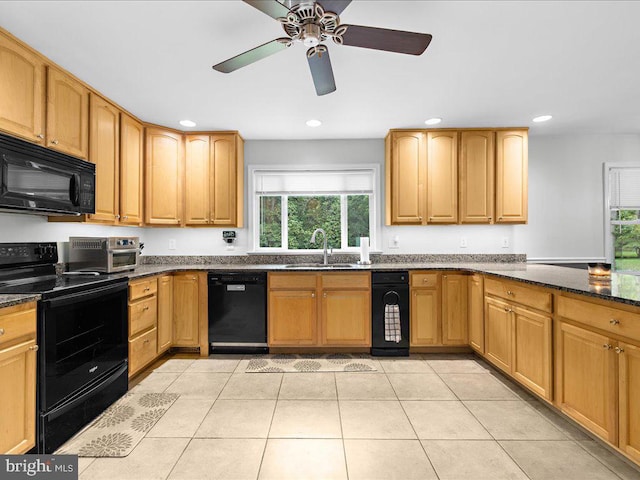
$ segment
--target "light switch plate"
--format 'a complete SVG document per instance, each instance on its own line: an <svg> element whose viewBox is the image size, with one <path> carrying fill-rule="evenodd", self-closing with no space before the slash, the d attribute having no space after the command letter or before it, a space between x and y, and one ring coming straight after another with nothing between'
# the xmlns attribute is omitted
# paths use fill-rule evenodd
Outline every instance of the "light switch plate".
<svg viewBox="0 0 640 480"><path fill-rule="evenodd" d="M465 237L460 237L460 248L467 248L467 238Z"/></svg>
<svg viewBox="0 0 640 480"><path fill-rule="evenodd" d="M169 239L169 243L168 248L170 250L175 250L176 248L176 240L174 239Z"/></svg>
<svg viewBox="0 0 640 480"><path fill-rule="evenodd" d="M509 246L509 237L502 237L502 242L501 247L504 248L508 248Z"/></svg>

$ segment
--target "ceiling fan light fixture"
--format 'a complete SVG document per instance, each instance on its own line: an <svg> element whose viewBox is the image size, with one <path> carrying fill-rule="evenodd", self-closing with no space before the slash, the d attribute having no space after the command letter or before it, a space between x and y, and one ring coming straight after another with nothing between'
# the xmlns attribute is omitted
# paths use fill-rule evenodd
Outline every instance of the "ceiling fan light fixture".
<svg viewBox="0 0 640 480"><path fill-rule="evenodd" d="M311 119L307 121L306 120L306 125L313 128L318 127L322 125L322 122L319 120L315 119Z"/></svg>
<svg viewBox="0 0 640 480"><path fill-rule="evenodd" d="M538 123L540 123L548 121L553 118L552 115L543 115L533 118L533 122Z"/></svg>
<svg viewBox="0 0 640 480"><path fill-rule="evenodd" d="M438 124L442 122L442 119L440 118L435 117L433 118L428 119L423 122L427 125L434 125Z"/></svg>
<svg viewBox="0 0 640 480"><path fill-rule="evenodd" d="M185 127L195 127L196 125L196 123L190 120L183 120L179 121L179 124Z"/></svg>

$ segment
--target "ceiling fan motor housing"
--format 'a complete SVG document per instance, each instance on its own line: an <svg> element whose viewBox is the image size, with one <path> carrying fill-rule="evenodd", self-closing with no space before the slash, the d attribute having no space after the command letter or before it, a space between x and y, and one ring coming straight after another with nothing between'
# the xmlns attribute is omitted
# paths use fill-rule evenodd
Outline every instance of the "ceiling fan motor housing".
<svg viewBox="0 0 640 480"><path fill-rule="evenodd" d="M314 47L331 37L337 44L342 44L342 36L346 30L346 26L340 26L340 20L338 15L332 12L326 12L320 4L315 2L302 2L292 7L286 18L278 19L283 23L283 28L286 33L293 41L300 40L306 47Z"/></svg>

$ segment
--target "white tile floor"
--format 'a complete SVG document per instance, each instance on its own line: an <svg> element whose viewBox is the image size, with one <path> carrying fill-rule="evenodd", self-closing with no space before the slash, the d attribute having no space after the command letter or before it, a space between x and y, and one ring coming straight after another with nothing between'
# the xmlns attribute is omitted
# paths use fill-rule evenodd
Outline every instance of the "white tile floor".
<svg viewBox="0 0 640 480"><path fill-rule="evenodd" d="M262 479L348 479L352 480L397 479L478 480L482 479L583 480L639 480L640 471L527 393L472 355L424 355L403 359L377 359L378 371L357 373L243 373L249 360L241 356L218 356L205 359L170 358L132 389L141 392L173 392L181 395L127 458L80 458L81 479L141 480L152 479Z"/></svg>

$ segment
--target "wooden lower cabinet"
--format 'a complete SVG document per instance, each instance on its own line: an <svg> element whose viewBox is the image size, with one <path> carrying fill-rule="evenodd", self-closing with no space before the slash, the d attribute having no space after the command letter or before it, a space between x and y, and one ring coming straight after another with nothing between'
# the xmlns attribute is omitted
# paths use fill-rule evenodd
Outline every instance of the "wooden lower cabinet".
<svg viewBox="0 0 640 480"><path fill-rule="evenodd" d="M513 349L512 376L542 397L552 401L552 320L550 316L537 313L522 307L512 306L513 324Z"/></svg>
<svg viewBox="0 0 640 480"><path fill-rule="evenodd" d="M135 375L156 358L158 305L157 298L157 276L130 281L129 286L129 302L128 306L129 326L128 348L129 352L129 378Z"/></svg>
<svg viewBox="0 0 640 480"><path fill-rule="evenodd" d="M283 291L273 291L269 293L268 309L269 327L269 345L276 346L316 345L318 341L317 334L317 307L315 291L303 290L285 290Z"/></svg>
<svg viewBox="0 0 640 480"><path fill-rule="evenodd" d="M268 313L268 338L269 346L280 347L312 346L343 347L369 347L371 343L371 294L369 273L336 273L269 273Z"/></svg>
<svg viewBox="0 0 640 480"><path fill-rule="evenodd" d="M173 282L173 345L183 347L196 347L200 346L199 332L199 321L200 317L199 312L199 286L198 273L189 272L191 273L179 273L174 275Z"/></svg>
<svg viewBox="0 0 640 480"><path fill-rule="evenodd" d="M608 337L571 324L558 321L555 330L555 353L556 405L565 413L602 438L616 445L618 439L617 424L617 407L616 402L618 390L616 374L617 360L613 341Z"/></svg>
<svg viewBox="0 0 640 480"><path fill-rule="evenodd" d="M619 448L631 457L637 462L640 462L640 347L620 342L618 347L619 355Z"/></svg>
<svg viewBox="0 0 640 480"><path fill-rule="evenodd" d="M493 364L507 373L511 373L512 363L512 333L511 310L508 303L493 298L487 297L485 300L485 358Z"/></svg>
<svg viewBox="0 0 640 480"><path fill-rule="evenodd" d="M36 420L36 353L38 349L36 342L36 303L32 302L0 309L0 375L0 448L0 454L23 454L35 446Z"/></svg>
<svg viewBox="0 0 640 480"><path fill-rule="evenodd" d="M484 295L483 291L484 285L483 275L475 274L469 277L468 286L468 325L469 343L471 347L480 354L485 354L484 329Z"/></svg>
<svg viewBox="0 0 640 480"><path fill-rule="evenodd" d="M441 335L440 330L439 312L440 308L440 293L438 288L411 288L410 311L410 346L428 346L440 344Z"/></svg>
<svg viewBox="0 0 640 480"><path fill-rule="evenodd" d="M161 354L171 347L173 336L173 277L170 275L164 275L158 278L158 305L157 328L157 354Z"/></svg>
<svg viewBox="0 0 640 480"><path fill-rule="evenodd" d="M468 307L467 303L468 297L467 287L468 279L468 275L451 273L442 274L442 345L468 345Z"/></svg>

